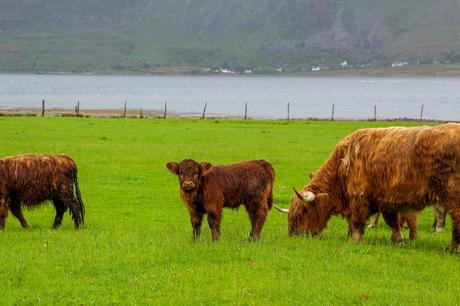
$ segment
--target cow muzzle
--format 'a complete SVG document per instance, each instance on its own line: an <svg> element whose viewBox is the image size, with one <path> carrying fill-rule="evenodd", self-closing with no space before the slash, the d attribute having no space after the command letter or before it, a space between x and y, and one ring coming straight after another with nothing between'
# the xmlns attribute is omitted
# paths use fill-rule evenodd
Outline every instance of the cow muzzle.
<svg viewBox="0 0 460 306"><path fill-rule="evenodd" d="M195 190L195 183L191 181L184 181L182 184L182 189L186 192L193 192L191 191Z"/></svg>

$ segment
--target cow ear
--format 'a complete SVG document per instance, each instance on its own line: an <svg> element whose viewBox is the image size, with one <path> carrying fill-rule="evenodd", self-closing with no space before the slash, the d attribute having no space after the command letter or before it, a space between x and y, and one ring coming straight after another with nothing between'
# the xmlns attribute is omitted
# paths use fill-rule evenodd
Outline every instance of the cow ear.
<svg viewBox="0 0 460 306"><path fill-rule="evenodd" d="M178 171L178 166L177 162L168 162L166 165L166 166L169 171L175 175L177 175L178 174L177 169Z"/></svg>
<svg viewBox="0 0 460 306"><path fill-rule="evenodd" d="M202 171L203 174L207 174L211 169L212 168L212 164L208 162L203 162L200 164Z"/></svg>

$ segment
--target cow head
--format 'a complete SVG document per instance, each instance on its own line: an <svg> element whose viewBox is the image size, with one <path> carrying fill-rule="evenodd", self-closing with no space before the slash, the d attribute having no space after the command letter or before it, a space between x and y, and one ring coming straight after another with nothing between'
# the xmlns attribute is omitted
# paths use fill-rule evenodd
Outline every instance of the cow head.
<svg viewBox="0 0 460 306"><path fill-rule="evenodd" d="M289 209L281 209L275 205L275 208L284 213L288 213L288 230L290 235L307 234L316 235L323 231L326 228L327 222L333 211L334 206L330 196L326 193L321 193L315 194L307 189L301 192L298 192L294 189L295 194L293 195Z"/></svg>
<svg viewBox="0 0 460 306"><path fill-rule="evenodd" d="M197 190L200 185L201 179L202 181L202 176L208 173L212 167L211 163L205 162L199 163L191 159L187 159L180 162L181 163L174 162L170 162L165 165L169 171L178 176L180 185L182 191L186 193L191 193Z"/></svg>
<svg viewBox="0 0 460 306"><path fill-rule="evenodd" d="M305 234L309 234L316 235L322 232L326 228L327 222L331 215L331 210L332 204L330 196L326 193L320 193L316 194L311 191L305 190L299 193L294 189L295 194L293 195L288 215L288 230L290 235Z"/></svg>

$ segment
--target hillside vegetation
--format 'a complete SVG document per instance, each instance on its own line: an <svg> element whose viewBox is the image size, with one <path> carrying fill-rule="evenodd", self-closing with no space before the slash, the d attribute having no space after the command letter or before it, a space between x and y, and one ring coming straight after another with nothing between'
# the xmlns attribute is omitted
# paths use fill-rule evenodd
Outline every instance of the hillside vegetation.
<svg viewBox="0 0 460 306"><path fill-rule="evenodd" d="M438 1L416 0L399 1L331 0L121 0L78 1L61 0L5 0L0 2L0 70L25 71L156 71L162 67L168 71L175 71L222 67L237 70L269 71L279 67L287 71L310 70L313 65L323 65L335 68L345 59L350 65L378 66L390 64L395 61L406 61L410 63L460 62L460 6L457 0L442 0Z"/></svg>

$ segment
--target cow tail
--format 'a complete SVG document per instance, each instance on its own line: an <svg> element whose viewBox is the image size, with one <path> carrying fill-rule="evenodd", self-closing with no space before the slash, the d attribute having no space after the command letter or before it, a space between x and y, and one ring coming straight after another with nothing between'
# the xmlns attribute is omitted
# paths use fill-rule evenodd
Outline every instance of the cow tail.
<svg viewBox="0 0 460 306"><path fill-rule="evenodd" d="M85 209L84 204L82 200L81 195L78 184L77 175L77 170L75 169L72 174L72 180L75 187L75 196L76 198L74 210L77 215L72 217L75 219L79 220L79 226L83 225L84 223Z"/></svg>
<svg viewBox="0 0 460 306"><path fill-rule="evenodd" d="M272 165L268 163L268 170L270 174L269 196L268 197L267 202L269 209L271 209L273 205L273 188L275 177L275 173L274 169Z"/></svg>

